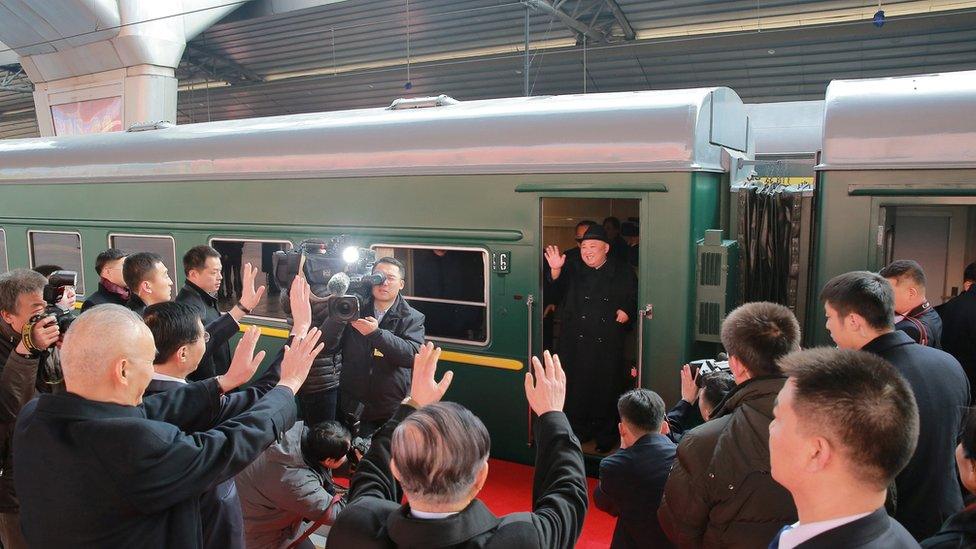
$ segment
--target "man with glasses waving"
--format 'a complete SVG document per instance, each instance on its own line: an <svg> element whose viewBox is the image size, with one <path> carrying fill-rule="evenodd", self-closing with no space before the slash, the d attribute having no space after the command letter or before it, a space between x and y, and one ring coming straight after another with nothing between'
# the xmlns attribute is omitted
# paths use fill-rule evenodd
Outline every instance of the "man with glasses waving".
<svg viewBox="0 0 976 549"><path fill-rule="evenodd" d="M424 315L409 305L400 294L405 284L405 267L398 259L384 256L376 261L372 272L386 277L383 283L372 287L371 294L360 307L360 318L350 323L343 336L342 344L343 362L339 385L342 417L348 419L362 405L358 436L369 436L389 418L409 391L413 359L425 338ZM356 430L354 425L347 425L352 431Z"/></svg>

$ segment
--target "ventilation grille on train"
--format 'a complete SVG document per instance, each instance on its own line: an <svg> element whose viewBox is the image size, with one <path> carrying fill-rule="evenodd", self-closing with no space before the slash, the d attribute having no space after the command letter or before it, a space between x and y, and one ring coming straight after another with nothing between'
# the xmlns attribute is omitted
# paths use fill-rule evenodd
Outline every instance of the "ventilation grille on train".
<svg viewBox="0 0 976 549"><path fill-rule="evenodd" d="M721 284L721 275L723 254L712 252L702 252L700 255L700 279L699 284L703 286L717 286Z"/></svg>
<svg viewBox="0 0 976 549"><path fill-rule="evenodd" d="M726 315L735 305L736 288L738 264L737 253L738 249L737 242L732 240L722 240L722 230L706 230L704 239L698 242L697 251L697 274L695 318L695 327L696 339L700 341L720 342L721 325Z"/></svg>
<svg viewBox="0 0 976 549"><path fill-rule="evenodd" d="M720 304L713 302L700 302L698 305L698 331L700 336L704 335L719 336L722 317Z"/></svg>

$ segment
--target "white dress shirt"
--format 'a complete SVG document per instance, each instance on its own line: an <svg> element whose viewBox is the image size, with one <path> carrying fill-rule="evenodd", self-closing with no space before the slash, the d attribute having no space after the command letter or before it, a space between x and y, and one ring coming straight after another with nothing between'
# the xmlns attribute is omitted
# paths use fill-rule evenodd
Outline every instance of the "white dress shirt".
<svg viewBox="0 0 976 549"><path fill-rule="evenodd" d="M794 524L787 530L781 534L778 545L779 549L791 549L812 538L823 533L872 514L870 512L828 520L803 524L799 522Z"/></svg>

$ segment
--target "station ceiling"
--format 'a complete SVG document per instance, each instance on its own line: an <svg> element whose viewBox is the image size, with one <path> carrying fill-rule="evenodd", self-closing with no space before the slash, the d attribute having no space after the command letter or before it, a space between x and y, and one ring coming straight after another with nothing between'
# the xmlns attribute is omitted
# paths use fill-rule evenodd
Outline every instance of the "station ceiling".
<svg viewBox="0 0 976 549"><path fill-rule="evenodd" d="M400 97L445 94L464 100L524 95L526 84L524 45L528 12L529 59L528 86L531 95L679 88L722 85L733 87L747 103L822 99L829 80L976 69L976 1L882 1L887 20L880 28L871 23L879 2L868 0L789 1L749 0L252 0L190 42L179 68L178 123L382 106ZM9 63L0 74L0 139L38 136L30 83Z"/></svg>

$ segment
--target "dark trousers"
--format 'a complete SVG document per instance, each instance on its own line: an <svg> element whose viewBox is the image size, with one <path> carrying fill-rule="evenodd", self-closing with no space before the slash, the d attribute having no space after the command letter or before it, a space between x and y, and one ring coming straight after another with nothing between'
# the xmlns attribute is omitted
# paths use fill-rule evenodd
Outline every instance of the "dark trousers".
<svg viewBox="0 0 976 549"><path fill-rule="evenodd" d="M324 421L335 420L338 398L338 388L320 392L308 393L299 393L298 398L301 407L304 421L306 426L311 426Z"/></svg>

